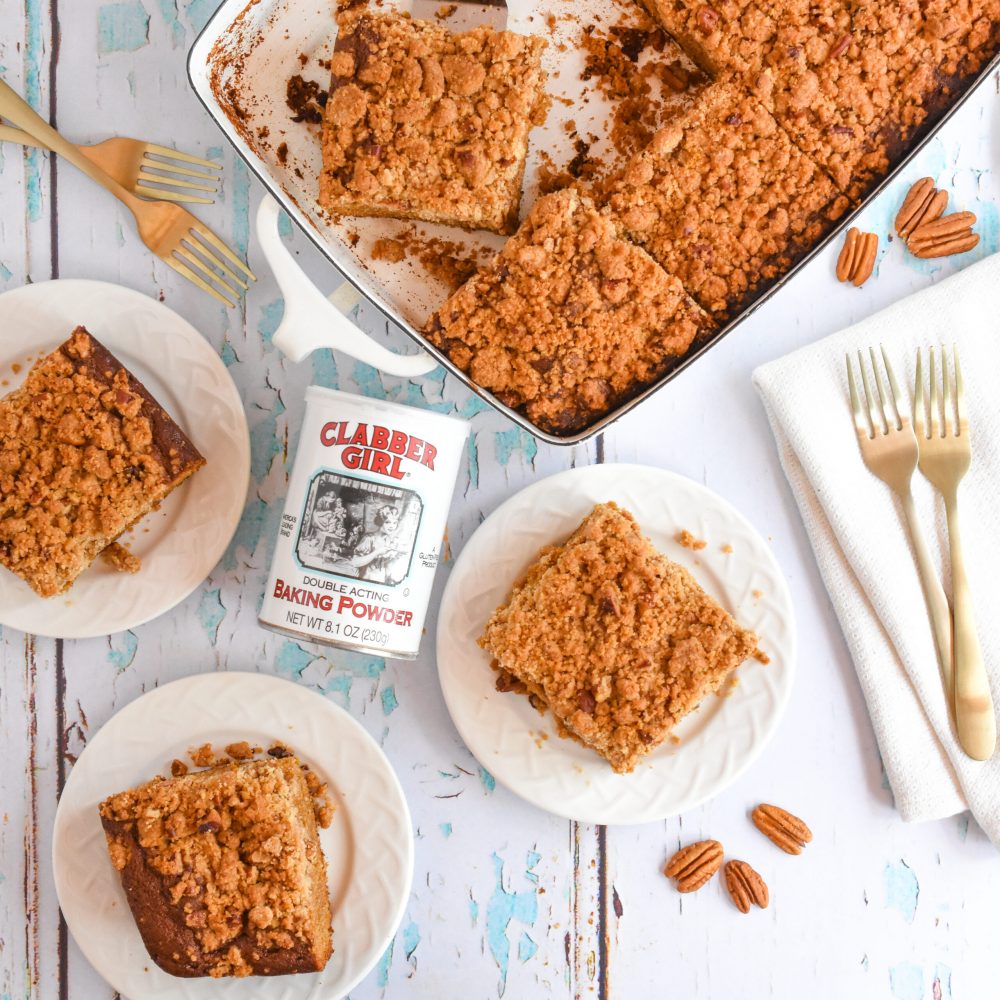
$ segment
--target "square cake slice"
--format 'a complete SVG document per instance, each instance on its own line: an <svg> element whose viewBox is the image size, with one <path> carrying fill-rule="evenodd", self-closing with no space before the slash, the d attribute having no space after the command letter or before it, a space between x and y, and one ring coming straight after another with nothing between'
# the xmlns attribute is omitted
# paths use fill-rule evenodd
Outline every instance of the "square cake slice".
<svg viewBox="0 0 1000 1000"><path fill-rule="evenodd" d="M607 180L601 196L626 234L644 247L666 271L676 277L703 308L719 321L733 316L762 289L789 270L833 225L849 206L824 171L798 149L768 111L738 82L725 78L703 91L691 108L660 130L647 147Z"/></svg>
<svg viewBox="0 0 1000 1000"><path fill-rule="evenodd" d="M642 533L631 514L612 503L598 504L563 545L546 548L503 605L492 615L478 643L494 657L499 670L524 685L535 703L550 708L560 727L608 760L616 772L630 773L642 756L662 743L672 728L710 693L716 691L730 672L757 651L757 639L701 589L689 572L660 554Z"/></svg>
<svg viewBox="0 0 1000 1000"><path fill-rule="evenodd" d="M481 27L460 34L401 14L350 10L338 16L339 30L331 65L332 77L323 130L323 168L320 187L320 206L336 215L396 217L508 233L516 228L531 127L544 121L548 106L541 60L545 39Z"/></svg>
<svg viewBox="0 0 1000 1000"><path fill-rule="evenodd" d="M620 238L610 217L573 187L539 198L523 224L495 259L458 289L427 325L426 336L479 384L507 405L524 412L540 429L559 434L582 429L657 379L688 348L696 336L713 328L711 321L687 295L678 280L668 274L640 248Z"/></svg>
<svg viewBox="0 0 1000 1000"><path fill-rule="evenodd" d="M152 960L167 973L178 977L279 975L323 970L332 952L331 910L327 887L326 862L320 843L313 802L299 760L292 756L274 760L248 760L172 778L158 778L137 788L111 796L99 806L112 864L118 872L134 919Z"/></svg>
<svg viewBox="0 0 1000 1000"><path fill-rule="evenodd" d="M140 382L82 326L58 349L35 364L21 387L0 400L0 564L19 575L43 598L65 591L103 550L206 462L189 439Z"/></svg>

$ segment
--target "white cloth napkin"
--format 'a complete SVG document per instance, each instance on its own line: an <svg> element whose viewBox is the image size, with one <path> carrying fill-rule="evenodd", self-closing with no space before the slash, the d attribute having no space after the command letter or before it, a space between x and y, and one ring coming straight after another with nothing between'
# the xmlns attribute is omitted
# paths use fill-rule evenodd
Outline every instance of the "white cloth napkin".
<svg viewBox="0 0 1000 1000"><path fill-rule="evenodd" d="M757 369L752 378L767 412L782 463L852 655L899 812L908 822L944 817L968 808L993 842L1000 847L1000 752L984 764L970 760L961 750L950 726L930 627L900 507L891 492L864 468L855 436L848 398L845 353L883 344L911 406L916 348L957 342L965 382L973 451L972 465L960 491L963 537L982 647L995 702L1000 706L1000 255L994 255L842 332ZM950 577L943 503L918 471L912 485L919 517L949 596Z"/></svg>

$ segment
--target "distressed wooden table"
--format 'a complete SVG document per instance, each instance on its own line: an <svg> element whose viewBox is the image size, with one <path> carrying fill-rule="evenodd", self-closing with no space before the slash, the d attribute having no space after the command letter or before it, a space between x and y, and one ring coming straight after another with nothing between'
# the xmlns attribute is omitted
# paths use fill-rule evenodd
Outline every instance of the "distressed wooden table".
<svg viewBox="0 0 1000 1000"><path fill-rule="evenodd" d="M293 678L345 706L382 745L402 780L416 826L416 876L405 918L389 950L353 997L830 997L971 1000L998 996L996 930L1000 916L1000 858L968 815L919 826L904 826L895 812L855 676L785 483L749 376L754 366L838 329L998 248L997 86L991 79L927 149L909 177L932 173L979 215L982 246L958 261L916 262L894 242L882 256L877 278L860 291L834 283L831 250L682 378L586 447L543 447L439 372L417 382L404 382L327 352L292 366L269 343L283 306L265 272L241 311L227 314L144 252L124 212L67 166L34 151L0 147L0 291L61 276L115 281L165 299L218 347L244 397L253 438L252 485L242 523L228 553L203 586L174 611L143 627L99 640L56 642L5 629L0 636L0 998L99 1000L114 994L81 957L59 916L49 860L54 809L69 771L88 738L119 708L157 684L201 670L262 670ZM773 545L793 590L800 635L800 674L786 718L758 764L712 803L664 823L609 829L561 821L528 806L494 782L466 750L444 710L430 644L413 664L323 650L263 632L255 621L308 385L314 382L470 417L472 435L448 525L453 553L502 500L538 477L578 464L627 460L665 467L703 482L738 506ZM5 0L0 7L0 74L73 139L93 142L111 133L136 135L221 157L226 164L224 198L203 217L246 252L260 191L186 88L185 52L215 6L213 0ZM754 862L771 886L771 909L744 918L730 905L718 880L694 897L680 897L657 872L677 844L705 836L723 839L729 852ZM762 799L785 804L808 819L817 837L803 858L790 859L771 848L748 823L748 809ZM328 288L336 279L299 233L290 240L307 269ZM902 183L870 209L867 227L885 231L904 188ZM403 340L373 308L361 306L358 322L399 345ZM448 568L437 578L436 605Z"/></svg>

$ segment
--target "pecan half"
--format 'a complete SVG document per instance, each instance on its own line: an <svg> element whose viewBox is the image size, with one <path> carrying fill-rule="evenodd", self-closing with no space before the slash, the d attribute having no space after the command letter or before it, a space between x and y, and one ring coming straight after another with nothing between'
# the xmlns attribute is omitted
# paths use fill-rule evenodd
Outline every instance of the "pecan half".
<svg viewBox="0 0 1000 1000"><path fill-rule="evenodd" d="M923 224L911 232L906 245L915 256L926 259L946 256L969 251L979 243L979 235L973 232L971 227L978 221L974 213L965 211L954 213Z"/></svg>
<svg viewBox="0 0 1000 1000"><path fill-rule="evenodd" d="M704 840L681 848L668 862L664 870L665 876L676 880L676 887L679 892L685 893L695 891L709 881L722 865L723 851L722 844L714 840Z"/></svg>
<svg viewBox="0 0 1000 1000"><path fill-rule="evenodd" d="M726 888L735 905L743 914L748 913L753 904L763 909L769 904L769 894L766 884L758 873L746 862L739 860L734 860L727 863L724 871Z"/></svg>
<svg viewBox="0 0 1000 1000"><path fill-rule="evenodd" d="M935 189L932 177L924 177L914 183L907 194L896 217L894 225L897 235L904 239L921 225L932 222L941 217L947 205L948 197L947 192Z"/></svg>
<svg viewBox="0 0 1000 1000"><path fill-rule="evenodd" d="M851 227L848 231L845 241L837 262L836 275L839 281L852 283L857 287L863 285L872 274L878 250L878 236L873 233L862 233L855 227Z"/></svg>
<svg viewBox="0 0 1000 1000"><path fill-rule="evenodd" d="M797 855L801 853L804 846L812 840L812 834L809 828L801 819L781 808L770 804L760 804L754 809L751 817L755 826L777 846L787 853Z"/></svg>

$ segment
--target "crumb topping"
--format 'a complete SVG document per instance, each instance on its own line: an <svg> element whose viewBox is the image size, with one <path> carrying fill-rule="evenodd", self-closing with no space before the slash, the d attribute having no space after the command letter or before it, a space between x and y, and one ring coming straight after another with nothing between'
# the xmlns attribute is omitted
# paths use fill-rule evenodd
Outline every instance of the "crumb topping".
<svg viewBox="0 0 1000 1000"><path fill-rule="evenodd" d="M530 129L543 121L548 107L540 59L546 40L482 27L461 34L401 15L350 10L338 16L339 32L331 65L332 79L325 115L320 203L331 212L348 215L387 215L511 233L515 228Z"/></svg>
<svg viewBox="0 0 1000 1000"><path fill-rule="evenodd" d="M685 529L678 532L675 539L682 547L695 551L699 551L706 548L707 542L698 538L689 531Z"/></svg>
<svg viewBox="0 0 1000 1000"><path fill-rule="evenodd" d="M734 314L762 284L781 275L833 226L849 205L824 173L792 143L765 108L742 87L731 81L718 81L701 94L692 108L659 131L646 149L631 160L605 184L603 198L627 233L644 247L709 312L724 317Z"/></svg>
<svg viewBox="0 0 1000 1000"><path fill-rule="evenodd" d="M680 285L641 250L618 237L609 216L599 212L591 200L572 188L539 198L522 227L490 265L484 267L451 298L429 324L426 335L477 382L509 406L522 409L539 427L559 433L581 428L663 373L671 360L682 354L700 331L708 328L707 318L689 301Z"/></svg>
<svg viewBox="0 0 1000 1000"><path fill-rule="evenodd" d="M598 504L564 545L547 548L514 589L509 601L493 614L478 642L497 660L503 681L508 676L533 691L570 733L608 759L617 772L630 772L645 753L662 743L674 725L721 685L728 674L757 650L756 635L739 627L732 617L705 593L686 570L663 557L641 533L632 515L612 503Z"/></svg>
<svg viewBox="0 0 1000 1000"><path fill-rule="evenodd" d="M118 542L112 542L101 554L102 561L116 571L133 574L141 570L141 559L133 554L128 548Z"/></svg>
<svg viewBox="0 0 1000 1000"><path fill-rule="evenodd" d="M55 351L35 364L22 387L0 401L0 562L26 580L41 595L47 597L63 592L100 552L205 462L190 441L134 377L81 326ZM117 549L108 558L118 559Z"/></svg>

